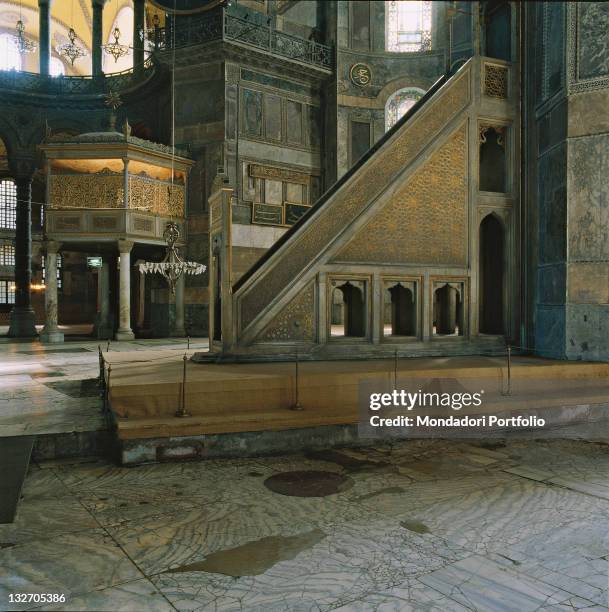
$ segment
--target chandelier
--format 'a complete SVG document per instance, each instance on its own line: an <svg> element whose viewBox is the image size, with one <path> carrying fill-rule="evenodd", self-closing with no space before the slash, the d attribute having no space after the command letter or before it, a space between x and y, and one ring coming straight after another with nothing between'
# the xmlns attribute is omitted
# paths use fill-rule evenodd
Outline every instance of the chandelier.
<svg viewBox="0 0 609 612"><path fill-rule="evenodd" d="M170 221L166 227L163 236L167 244L167 250L164 259L160 262L143 262L139 264L139 270L141 274L156 273L160 274L167 280L172 294L175 294L175 287L178 280L182 275L198 275L204 273L206 269L205 265L200 263L182 260L175 245L180 236L180 231L178 225Z"/></svg>
<svg viewBox="0 0 609 612"><path fill-rule="evenodd" d="M122 45L119 41L121 34L120 30L117 25L114 29L112 35L115 41L102 46L102 48L105 52L114 57L115 63L122 57L129 53L129 47L126 45Z"/></svg>
<svg viewBox="0 0 609 612"><path fill-rule="evenodd" d="M21 18L17 21L16 28L16 33L14 36L14 40L16 47L18 51L21 55L28 53L34 52L36 48L36 44L27 39L25 35L25 27Z"/></svg>
<svg viewBox="0 0 609 612"><path fill-rule="evenodd" d="M70 27L68 35L70 42L62 44L58 48L58 52L63 56L69 59L72 65L74 65L75 60L86 55L86 53L83 48L76 44L76 34L74 29Z"/></svg>

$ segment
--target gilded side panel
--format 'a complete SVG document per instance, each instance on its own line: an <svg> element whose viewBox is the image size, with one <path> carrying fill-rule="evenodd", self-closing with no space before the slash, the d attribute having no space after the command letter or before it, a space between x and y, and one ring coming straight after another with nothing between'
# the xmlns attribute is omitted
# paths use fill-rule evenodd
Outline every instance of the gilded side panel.
<svg viewBox="0 0 609 612"><path fill-rule="evenodd" d="M314 222L304 227L293 239L285 252L280 265L258 281L241 300L241 318L243 329L288 285L292 282L308 263L324 249L345 225L349 223L403 170L438 133L453 118L466 106L469 100L469 73L465 72L447 91L409 124L405 125L391 143L387 145L362 168L349 189L342 189L317 216Z"/></svg>
<svg viewBox="0 0 609 612"><path fill-rule="evenodd" d="M129 208L148 211L160 216L171 217L184 217L184 186L174 184L172 188L168 183L144 177L129 175Z"/></svg>
<svg viewBox="0 0 609 612"><path fill-rule="evenodd" d="M50 200L51 208L57 209L66 208L123 208L123 175L84 175L52 175L50 182Z"/></svg>
<svg viewBox="0 0 609 612"><path fill-rule="evenodd" d="M315 296L314 283L311 283L283 308L259 337L258 340L266 342L275 341L315 341ZM294 322L298 321L299 325L295 327Z"/></svg>
<svg viewBox="0 0 609 612"><path fill-rule="evenodd" d="M467 180L466 127L465 122L449 139L395 194L391 199L359 232L338 254L335 259L342 262L391 263L409 263L457 265L466 265L467 251Z"/></svg>

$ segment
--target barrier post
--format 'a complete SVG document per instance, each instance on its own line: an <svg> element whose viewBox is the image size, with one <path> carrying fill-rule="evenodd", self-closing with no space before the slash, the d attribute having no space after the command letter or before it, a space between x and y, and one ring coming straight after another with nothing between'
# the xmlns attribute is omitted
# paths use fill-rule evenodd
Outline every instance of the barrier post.
<svg viewBox="0 0 609 612"><path fill-rule="evenodd" d="M186 372L187 356L188 355L184 354L183 359L183 372L181 394L181 404L180 408L176 411L175 416L178 417L187 417L191 416L186 409Z"/></svg>

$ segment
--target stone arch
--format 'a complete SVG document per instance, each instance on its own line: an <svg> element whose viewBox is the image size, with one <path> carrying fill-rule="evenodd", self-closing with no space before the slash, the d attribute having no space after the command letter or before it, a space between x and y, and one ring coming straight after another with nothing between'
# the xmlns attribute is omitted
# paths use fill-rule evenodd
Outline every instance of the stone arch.
<svg viewBox="0 0 609 612"><path fill-rule="evenodd" d="M385 107L385 129L388 130L426 93L421 88L409 86L411 87L404 87L395 91L387 100Z"/></svg>
<svg viewBox="0 0 609 612"><path fill-rule="evenodd" d="M496 213L490 213L483 218L479 227L479 279L478 283L479 325L479 333L500 335L505 333L504 317L505 313L505 295L506 257L505 253L506 245L506 233L503 221Z"/></svg>

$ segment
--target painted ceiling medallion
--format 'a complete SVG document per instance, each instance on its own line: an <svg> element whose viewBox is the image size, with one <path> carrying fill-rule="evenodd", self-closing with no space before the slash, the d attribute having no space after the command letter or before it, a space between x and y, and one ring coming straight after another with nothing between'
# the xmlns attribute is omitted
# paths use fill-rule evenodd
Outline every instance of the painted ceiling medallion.
<svg viewBox="0 0 609 612"><path fill-rule="evenodd" d="M356 63L351 67L350 72L350 78L353 83L358 86L363 87L370 85L372 78L371 70L369 66L365 64L361 63Z"/></svg>

